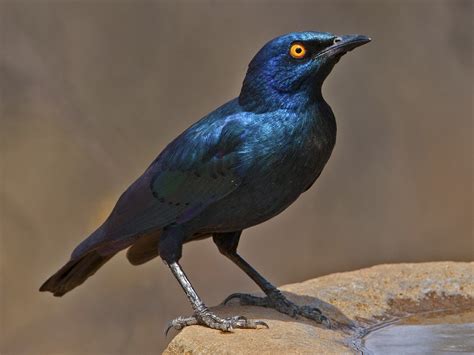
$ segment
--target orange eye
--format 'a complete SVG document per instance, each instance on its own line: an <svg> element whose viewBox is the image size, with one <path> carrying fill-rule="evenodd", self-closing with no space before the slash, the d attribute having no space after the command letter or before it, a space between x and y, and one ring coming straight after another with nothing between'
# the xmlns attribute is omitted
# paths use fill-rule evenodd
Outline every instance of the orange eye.
<svg viewBox="0 0 474 355"><path fill-rule="evenodd" d="M304 57L306 54L306 49L302 44L298 43L295 43L291 45L290 50L289 52L292 57L296 59L300 59Z"/></svg>

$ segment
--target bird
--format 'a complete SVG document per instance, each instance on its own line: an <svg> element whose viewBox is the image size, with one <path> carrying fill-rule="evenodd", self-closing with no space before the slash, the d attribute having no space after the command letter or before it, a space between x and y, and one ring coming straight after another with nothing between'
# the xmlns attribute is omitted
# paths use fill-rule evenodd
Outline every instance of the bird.
<svg viewBox="0 0 474 355"><path fill-rule="evenodd" d="M224 303L236 298L241 304L269 307L292 317L303 317L325 325L331 322L317 307L296 305L252 267L236 250L243 230L264 222L281 213L314 184L330 157L336 142L336 122L332 109L322 96L322 84L344 54L372 40L364 35L337 35L326 32L305 31L288 33L272 39L261 48L250 62L239 95L197 121L169 143L138 179L132 183L120 197L105 222L74 249L68 262L55 273L40 287L40 291L48 291L58 298L80 285L120 251L127 249L126 256L132 265L141 265L159 256L168 267L184 291L193 309L192 316L178 317L170 322L167 331L172 328L180 330L187 326L200 325L226 332L239 328L255 329L268 326L264 321L249 319L242 316L220 317L207 306L197 293L180 265L183 245L190 241L212 238L220 253L232 261L256 283L264 293L263 297L240 293L229 295Z"/></svg>

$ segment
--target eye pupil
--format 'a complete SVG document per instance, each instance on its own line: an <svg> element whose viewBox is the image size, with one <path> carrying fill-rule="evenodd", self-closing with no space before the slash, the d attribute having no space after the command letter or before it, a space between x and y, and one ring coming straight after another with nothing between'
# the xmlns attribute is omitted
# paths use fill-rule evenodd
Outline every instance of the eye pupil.
<svg viewBox="0 0 474 355"><path fill-rule="evenodd" d="M295 50L296 53L299 54L302 52L302 48L301 47L297 47Z"/></svg>

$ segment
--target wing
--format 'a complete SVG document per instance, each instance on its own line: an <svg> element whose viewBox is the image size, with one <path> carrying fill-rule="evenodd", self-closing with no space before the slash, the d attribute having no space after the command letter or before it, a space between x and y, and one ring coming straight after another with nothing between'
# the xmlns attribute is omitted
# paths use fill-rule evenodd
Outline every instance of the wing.
<svg viewBox="0 0 474 355"><path fill-rule="evenodd" d="M236 189L241 184L244 166L242 160L242 143L247 130L245 125L237 117L209 123L204 122L191 127L169 145L151 165L139 179L132 184L120 198L104 226L102 241L114 240L113 248L124 248L130 244L126 237L135 236L176 223L184 223L196 216L211 204L221 199Z"/></svg>
<svg viewBox="0 0 474 355"><path fill-rule="evenodd" d="M238 188L241 183L245 165L242 159L242 143L247 131L245 121L239 116L232 116L224 120L203 120L191 127L167 146L141 177L134 182L121 196L111 214L103 225L74 250L72 257L78 257L89 251L97 249L104 254L114 253L133 244L141 235L155 231L173 223L184 223L196 216L211 204L221 199Z"/></svg>
<svg viewBox="0 0 474 355"><path fill-rule="evenodd" d="M245 127L237 120L228 122L221 128L213 125L204 130L189 130L183 138L176 140L170 148L166 150L157 163L150 186L152 194L158 202L159 208L163 214L163 219L160 218L160 224L183 223L191 219L211 204L221 199L240 186L242 173L241 150L242 143L245 133Z"/></svg>

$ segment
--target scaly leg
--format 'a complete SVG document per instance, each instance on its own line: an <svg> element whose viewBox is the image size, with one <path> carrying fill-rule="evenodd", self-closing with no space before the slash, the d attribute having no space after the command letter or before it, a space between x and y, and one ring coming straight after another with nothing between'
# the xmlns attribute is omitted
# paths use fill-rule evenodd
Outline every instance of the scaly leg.
<svg viewBox="0 0 474 355"><path fill-rule="evenodd" d="M165 334L172 328L180 330L189 325L201 325L227 332L231 331L235 328L240 328L255 329L260 325L269 328L265 322L257 320L250 320L245 317L239 316L224 318L219 317L210 311L199 297L189 281L177 260L181 257L182 240L177 233L167 233L165 232L160 239L160 255L171 270L186 294L194 310L194 315L189 317L179 317L170 322Z"/></svg>
<svg viewBox="0 0 474 355"><path fill-rule="evenodd" d="M266 297L259 297L247 294L239 293L235 293L229 296L224 300L224 304L233 299L238 299L241 305L252 305L273 308L292 317L302 316L320 323L322 323L329 327L330 323L327 317L325 317L319 309L311 306L299 306L290 301L274 286L270 283L239 255L237 253L237 246L241 235L241 231L237 232L215 234L213 239L218 247L220 252L231 260L245 272L262 290L266 295Z"/></svg>

